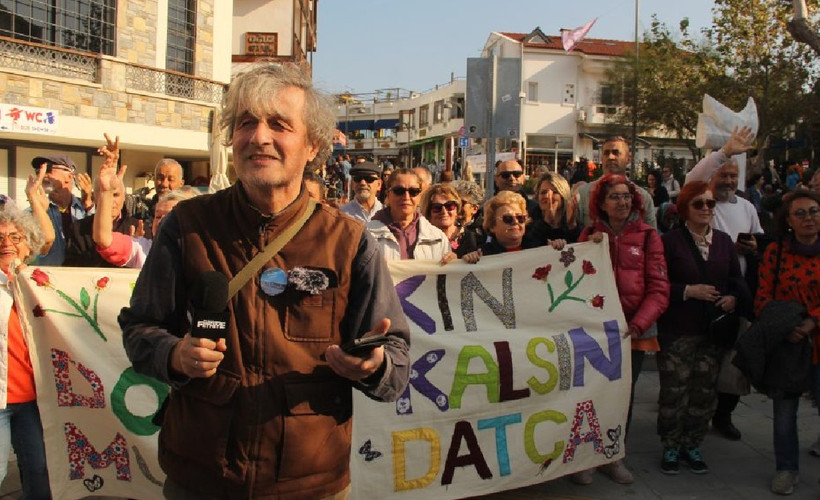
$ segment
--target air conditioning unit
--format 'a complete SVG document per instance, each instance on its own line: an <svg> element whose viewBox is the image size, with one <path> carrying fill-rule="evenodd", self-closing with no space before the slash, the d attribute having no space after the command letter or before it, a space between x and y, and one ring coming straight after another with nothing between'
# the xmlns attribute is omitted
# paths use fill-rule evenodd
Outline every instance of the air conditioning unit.
<svg viewBox="0 0 820 500"><path fill-rule="evenodd" d="M587 118L587 114L585 109L579 109L577 115L577 121L580 123L585 123Z"/></svg>

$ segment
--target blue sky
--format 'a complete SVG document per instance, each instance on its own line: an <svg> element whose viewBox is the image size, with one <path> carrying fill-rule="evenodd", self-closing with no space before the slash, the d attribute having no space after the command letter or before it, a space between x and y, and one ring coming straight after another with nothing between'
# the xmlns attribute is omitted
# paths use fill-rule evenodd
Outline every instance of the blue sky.
<svg viewBox="0 0 820 500"><path fill-rule="evenodd" d="M452 71L457 77L466 75L466 58L480 57L480 51L492 31L529 32L539 25L546 35L559 35L560 28L574 28L598 17L589 37L628 40L634 39L634 22L635 0L410 0L323 0L318 2L318 46L313 58L314 80L319 87L328 92L364 92L397 87L415 91L425 91L448 81ZM652 13L657 14L659 19L675 29L682 18L689 17L692 32L711 24L713 0L640 0L639 32L644 33L650 26Z"/></svg>

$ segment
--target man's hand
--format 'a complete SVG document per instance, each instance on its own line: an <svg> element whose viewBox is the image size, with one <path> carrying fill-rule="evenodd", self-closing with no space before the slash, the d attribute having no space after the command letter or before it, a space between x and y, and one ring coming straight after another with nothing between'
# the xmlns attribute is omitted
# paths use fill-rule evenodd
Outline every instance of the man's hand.
<svg viewBox="0 0 820 500"><path fill-rule="evenodd" d="M741 128L735 127L730 137L722 148L722 150L725 156L729 157L749 151L753 149L752 141L755 139L750 127L745 126Z"/></svg>
<svg viewBox="0 0 820 500"><path fill-rule="evenodd" d="M735 244L735 248L738 253L742 255L753 254L757 252L757 242L755 236L750 234L750 238L744 239L738 238Z"/></svg>
<svg viewBox="0 0 820 500"><path fill-rule="evenodd" d="M331 345L326 350L325 354L328 364L333 371L341 377L354 381L360 381L368 377L377 371L384 362L384 346L375 347L366 357L353 356L346 353L337 345ZM366 333L363 337L386 334L389 329L391 323L388 318L383 318L372 331Z"/></svg>
<svg viewBox="0 0 820 500"><path fill-rule="evenodd" d="M40 166L36 174L29 174L25 190L27 198L33 209L35 204L47 211L49 204L49 199L42 185L46 172L47 165L45 163Z"/></svg>
<svg viewBox="0 0 820 500"><path fill-rule="evenodd" d="M227 350L225 338L220 339L216 342L206 338L191 337L189 332L173 349L171 355L171 369L190 378L207 378L213 376L224 357L223 353Z"/></svg>
<svg viewBox="0 0 820 500"><path fill-rule="evenodd" d="M726 312L730 312L734 310L736 306L737 301L735 296L729 295L724 295L715 302L715 306L719 307L722 310Z"/></svg>
<svg viewBox="0 0 820 500"><path fill-rule="evenodd" d="M690 285L686 288L687 292L687 298L695 299L710 302L716 302L720 297L720 293L714 286L706 284L698 284L694 285Z"/></svg>

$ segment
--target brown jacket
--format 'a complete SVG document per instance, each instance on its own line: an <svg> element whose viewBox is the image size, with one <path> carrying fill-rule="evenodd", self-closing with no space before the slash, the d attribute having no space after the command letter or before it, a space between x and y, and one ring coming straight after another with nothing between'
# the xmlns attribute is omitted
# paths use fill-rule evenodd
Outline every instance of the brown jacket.
<svg viewBox="0 0 820 500"><path fill-rule="evenodd" d="M229 303L230 320L226 355L214 377L178 384L169 402L160 434L160 464L169 477L184 488L222 498L318 498L333 494L347 487L351 432L351 382L336 375L322 359L326 348L367 332L384 315L394 320L382 377L372 384L358 387L374 399L395 400L405 388L408 374L407 349L408 329L376 244L367 235L362 224L340 214L337 210L319 205L301 231L266 266L290 271L295 267L320 268L330 278L330 287L315 296L289 288L280 295L268 296L259 289L259 272ZM163 346L150 353L157 329L147 326L144 315L153 316L160 327L167 322L171 331L187 332L187 324L172 326L179 318L177 312L156 310L160 286L173 289L171 301L180 304L186 297L185 283L192 283L200 273L214 269L230 278L307 208L307 196L300 196L292 205L274 218L265 217L251 207L239 185L217 193L178 204L168 227L164 225L135 288L135 297L120 318L127 352L137 370L174 381L162 366ZM154 258L160 258L167 239L178 241L180 272L170 283ZM153 269L161 274L154 282L145 274Z"/></svg>

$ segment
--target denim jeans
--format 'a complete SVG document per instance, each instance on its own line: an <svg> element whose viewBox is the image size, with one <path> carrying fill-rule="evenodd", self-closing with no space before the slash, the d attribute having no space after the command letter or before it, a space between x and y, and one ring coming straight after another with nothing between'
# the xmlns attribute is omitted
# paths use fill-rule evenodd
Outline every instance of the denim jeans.
<svg viewBox="0 0 820 500"><path fill-rule="evenodd" d="M800 400L800 396L792 398L777 397L773 399L773 439L777 471L799 471L799 442L797 428L797 413ZM814 365L812 369L812 392L816 401L820 401L820 366Z"/></svg>
<svg viewBox="0 0 820 500"><path fill-rule="evenodd" d="M8 404L6 410L0 410L0 483L6 477L11 446L13 446L17 457L18 466L20 473L24 499L50 499L51 495L43 439L43 432L39 412L36 401Z"/></svg>

